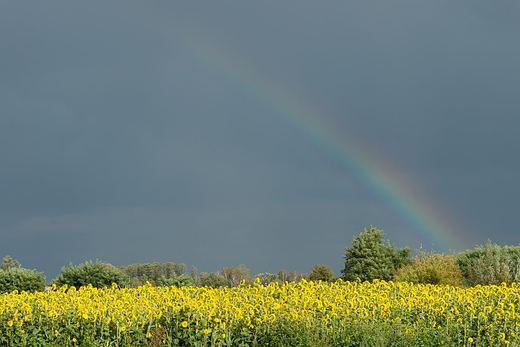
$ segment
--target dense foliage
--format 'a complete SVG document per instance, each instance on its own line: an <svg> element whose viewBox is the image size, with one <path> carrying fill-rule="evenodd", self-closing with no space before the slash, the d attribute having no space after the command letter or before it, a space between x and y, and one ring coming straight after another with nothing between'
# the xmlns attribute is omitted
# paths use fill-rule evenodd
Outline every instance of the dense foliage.
<svg viewBox="0 0 520 347"><path fill-rule="evenodd" d="M502 283L510 284L520 280L520 246L509 246L501 247L488 241L485 246L478 246L473 250L469 250L462 252L457 255L457 259L459 266L463 272L465 285L470 286L490 284L500 285Z"/></svg>
<svg viewBox="0 0 520 347"><path fill-rule="evenodd" d="M312 281L326 281L330 282L334 280L334 275L332 270L328 266L324 265L315 265L312 270L308 278Z"/></svg>
<svg viewBox="0 0 520 347"><path fill-rule="evenodd" d="M223 276L226 280L229 287L233 287L244 281L247 283L251 283L253 278L250 270L243 264L242 264L237 267L224 267L216 273Z"/></svg>
<svg viewBox="0 0 520 347"><path fill-rule="evenodd" d="M201 286L215 288L224 287L228 286L228 283L225 277L211 273L202 272L200 275L199 282Z"/></svg>
<svg viewBox="0 0 520 347"><path fill-rule="evenodd" d="M184 274L183 275L177 276L178 275L173 275L170 277L163 276L159 279L158 284L160 286L171 286L180 287L189 286L193 286L192 278Z"/></svg>
<svg viewBox="0 0 520 347"><path fill-rule="evenodd" d="M261 284L265 286L273 282L277 282L280 286L286 282L294 282L298 283L303 279L309 280L309 274L300 273L296 271L287 272L286 270L280 270L277 274L265 273L260 273L255 276L255 278L258 278Z"/></svg>
<svg viewBox="0 0 520 347"><path fill-rule="evenodd" d="M0 267L0 293L16 291L20 292L23 291L30 292L39 291L43 291L45 287L45 277L43 273L32 270L21 268L21 264L16 260L13 259L8 255L4 257Z"/></svg>
<svg viewBox="0 0 520 347"><path fill-rule="evenodd" d="M366 229L352 240L352 247L346 248L345 259L345 266L342 272L344 279L352 281L358 278L363 281L367 280L370 281L374 279L391 280L393 276L393 272L401 267L410 263L409 257L412 250L408 247L398 249L389 243L386 245L383 244L385 236L384 232L371 226L368 230Z"/></svg>
<svg viewBox="0 0 520 347"><path fill-rule="evenodd" d="M456 256L436 253L425 254L427 253L421 253L412 259L412 264L401 267L394 276L395 281L402 282L408 282L425 284L461 286L462 282L463 275L457 263Z"/></svg>
<svg viewBox="0 0 520 347"><path fill-rule="evenodd" d="M67 267L63 267L59 276L53 282L60 287L65 285L78 288L84 286L90 285L96 288L110 287L114 283L120 286L124 286L128 284L129 278L122 270L118 269L111 265L103 262L97 261L95 262L89 261L74 267L72 263Z"/></svg>
<svg viewBox="0 0 520 347"><path fill-rule="evenodd" d="M34 292L35 291L43 291L45 287L45 281L46 279L43 273L32 270L16 267L12 267L5 270L0 270L0 293L11 292L15 290L20 291Z"/></svg>
<svg viewBox="0 0 520 347"><path fill-rule="evenodd" d="M177 276L187 275L187 268L186 264L182 263L164 262L166 263L153 262L155 263L139 263L118 267L127 274L130 279L129 286L136 287L147 284L147 282L153 285L159 285L159 282L164 278L179 277Z"/></svg>

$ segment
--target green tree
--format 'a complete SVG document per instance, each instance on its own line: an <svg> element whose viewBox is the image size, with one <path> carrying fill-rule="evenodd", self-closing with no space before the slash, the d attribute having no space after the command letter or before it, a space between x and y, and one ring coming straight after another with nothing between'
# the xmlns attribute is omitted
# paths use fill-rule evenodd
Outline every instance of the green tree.
<svg viewBox="0 0 520 347"><path fill-rule="evenodd" d="M334 276L333 272L330 267L329 267L325 265L315 265L312 270L309 276L309 280L314 281L323 281L330 282L334 280Z"/></svg>
<svg viewBox="0 0 520 347"><path fill-rule="evenodd" d="M199 276L200 285L204 287L206 286L209 287L216 288L228 286L228 282L224 276L214 274L214 273L201 272Z"/></svg>
<svg viewBox="0 0 520 347"><path fill-rule="evenodd" d="M464 283L468 286L474 286L478 284L484 285L491 284L499 285L502 283L510 284L520 280L520 246L507 246L501 247L497 244L493 244L488 240L485 246L478 246L473 250L469 250L462 252L457 255L457 261L464 274Z"/></svg>
<svg viewBox="0 0 520 347"><path fill-rule="evenodd" d="M158 284L161 286L169 286L182 287L193 286L193 281L192 283L191 277L185 274L178 276L174 274L170 277L163 276L158 280Z"/></svg>
<svg viewBox="0 0 520 347"><path fill-rule="evenodd" d="M178 264L167 262L163 263L156 262L152 263L138 263L120 267L130 278L130 286L135 287L145 285L148 281L152 286L161 285L160 281L163 276L167 278L174 276L186 275L186 265L182 263Z"/></svg>
<svg viewBox="0 0 520 347"><path fill-rule="evenodd" d="M127 285L129 281L128 275L121 269L110 266L103 262L99 261L93 262L89 261L74 267L71 262L69 267L64 267L61 269L61 273L53 282L60 287L66 284L78 288L90 284L94 287L98 288L109 287L114 283L121 287L123 287Z"/></svg>
<svg viewBox="0 0 520 347"><path fill-rule="evenodd" d="M146 283L147 281L151 283L151 285L155 285L156 284L154 279L153 276L152 264L150 263L144 263L139 265L141 265L141 274L140 278Z"/></svg>
<svg viewBox="0 0 520 347"><path fill-rule="evenodd" d="M1 270L8 270L12 268L20 268L21 265L20 264L17 260L13 260L11 256L8 255L4 257L0 267Z"/></svg>
<svg viewBox="0 0 520 347"><path fill-rule="evenodd" d="M28 292L43 291L45 287L45 277L42 273L35 270L31 270L18 267L8 267L10 268L0 270L0 293L11 292L15 290Z"/></svg>
<svg viewBox="0 0 520 347"><path fill-rule="evenodd" d="M341 271L345 280L352 281L358 278L362 281L370 281L374 279L391 280L394 272L402 266L410 263L409 257L411 250L407 247L398 249L388 241L387 245L383 244L385 236L384 231L375 228L372 226L367 230L365 227L364 231L354 238L352 242L352 247L346 248L346 252L344 256L345 262L345 268Z"/></svg>
<svg viewBox="0 0 520 347"><path fill-rule="evenodd" d="M309 280L309 275L304 273L300 273L296 271L287 272L286 270L280 270L277 274L265 273L260 273L254 276L254 277L259 279L260 283L264 285L267 285L272 282L278 282L279 284L283 284L287 281L288 282L294 282L298 283L303 279Z"/></svg>
<svg viewBox="0 0 520 347"><path fill-rule="evenodd" d="M145 284L149 279L147 272L148 269L145 264L136 263L138 264L131 264L127 266L123 266L119 267L119 268L126 273L130 280L128 285L131 287L137 287Z"/></svg>

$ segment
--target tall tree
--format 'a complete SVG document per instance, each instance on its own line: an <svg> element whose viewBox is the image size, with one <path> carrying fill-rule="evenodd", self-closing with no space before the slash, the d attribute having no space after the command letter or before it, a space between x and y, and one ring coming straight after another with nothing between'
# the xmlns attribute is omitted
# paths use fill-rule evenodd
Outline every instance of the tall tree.
<svg viewBox="0 0 520 347"><path fill-rule="evenodd" d="M363 281L370 281L374 279L391 280L393 273L402 266L410 263L409 257L411 250L407 247L399 249L392 245L388 241L388 245L383 244L385 234L383 230L378 230L372 226L367 230L365 227L364 231L354 238L352 242L352 247L346 248L344 269L341 271L345 280L352 281L358 278Z"/></svg>

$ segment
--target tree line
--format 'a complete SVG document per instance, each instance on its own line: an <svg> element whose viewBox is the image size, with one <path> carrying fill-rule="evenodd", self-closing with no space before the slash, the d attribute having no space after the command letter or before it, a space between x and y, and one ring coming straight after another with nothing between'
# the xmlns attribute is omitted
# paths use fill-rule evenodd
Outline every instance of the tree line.
<svg viewBox="0 0 520 347"><path fill-rule="evenodd" d="M60 275L47 284L43 272L22 268L18 261L7 255L3 259L0 269L0 292L25 291L42 291L53 286L60 287L65 285L69 287L73 286L77 288L89 285L99 288L108 287L114 283L121 287L131 287L135 288L143 285L160 286L204 286L216 288L221 287L234 287L240 284L252 284L257 277L259 284L267 285L272 282L284 283L288 281L298 282L303 279L310 279L310 275L293 271L289 272L282 270L275 274L263 273L253 276L251 272L244 264L234 267L224 267L213 273L203 272L199 273L195 266L191 267L189 273L186 264L169 262L140 263L117 267L101 261L88 261L82 264L76 265L71 264L67 267L62 267ZM332 271L325 266L329 270L332 277Z"/></svg>
<svg viewBox="0 0 520 347"><path fill-rule="evenodd" d="M340 277L335 277L330 267L323 265L315 265L309 274L282 270L275 274L267 273L260 273L254 276L244 264L234 267L224 267L213 273L203 272L199 274L196 267L192 266L189 271L186 264L169 262L140 263L117 267L101 261L89 261L75 266L71 264L62 268L60 275L48 284L43 272L22 268L18 261L9 256L5 256L0 266L0 292L25 291L42 291L51 286L73 286L77 288L89 285L100 288L110 286L114 283L120 287L136 287L144 285L159 286L204 286L216 288L224 286L231 287L250 284L267 285L272 282L298 282L302 280L317 281L334 281L340 278L345 281L372 281L376 279L440 285L468 286L509 283L520 281L520 246L501 246L488 242L473 249L451 254L446 254L433 251L427 252L417 249L417 255L412 257L410 247L398 248L385 239L386 233L372 226L353 238L351 246L345 248L344 267Z"/></svg>

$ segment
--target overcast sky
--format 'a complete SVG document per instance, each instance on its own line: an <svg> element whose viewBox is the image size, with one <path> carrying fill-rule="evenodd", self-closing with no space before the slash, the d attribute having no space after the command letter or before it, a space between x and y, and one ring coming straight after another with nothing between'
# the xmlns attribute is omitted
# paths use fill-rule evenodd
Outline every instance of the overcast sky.
<svg viewBox="0 0 520 347"><path fill-rule="evenodd" d="M246 265L253 273L297 270L308 273L315 264L327 264L338 275L344 264L343 255L352 238L371 225L383 230L397 246L430 247L440 251L460 250L490 241L503 245L519 245L520 116L520 3L516 1L300 1L112 2L20 1L2 2L0 14L0 256L10 255L26 267L44 271L50 281L64 265L98 259L118 266L141 262L168 261L198 266L199 271L215 271L224 266Z"/></svg>

